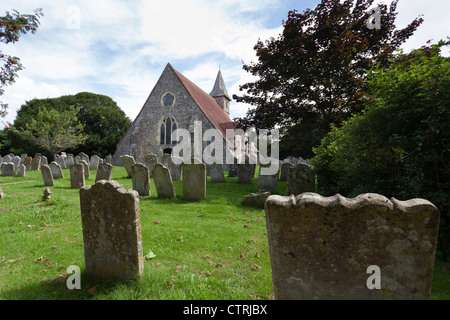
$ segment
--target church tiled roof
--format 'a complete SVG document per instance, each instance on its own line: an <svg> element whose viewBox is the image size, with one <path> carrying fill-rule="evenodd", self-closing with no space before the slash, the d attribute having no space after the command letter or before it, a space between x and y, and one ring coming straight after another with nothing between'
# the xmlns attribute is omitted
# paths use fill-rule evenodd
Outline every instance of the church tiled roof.
<svg viewBox="0 0 450 320"><path fill-rule="evenodd" d="M174 69L179 78L191 95L206 116L211 122L222 134L225 139L226 137L226 129L235 129L235 125L228 115L224 112L217 102L212 96L208 94L183 75Z"/></svg>

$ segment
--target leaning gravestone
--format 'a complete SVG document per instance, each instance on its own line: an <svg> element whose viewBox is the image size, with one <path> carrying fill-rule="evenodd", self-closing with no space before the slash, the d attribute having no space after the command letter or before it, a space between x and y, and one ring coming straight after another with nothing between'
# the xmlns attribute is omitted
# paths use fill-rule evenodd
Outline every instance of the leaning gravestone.
<svg viewBox="0 0 450 320"><path fill-rule="evenodd" d="M158 162L158 159L156 155L154 154L147 154L144 156L143 163L149 170L151 176L152 174L152 172L155 166Z"/></svg>
<svg viewBox="0 0 450 320"><path fill-rule="evenodd" d="M81 160L84 160L88 165L89 163L89 156L83 152L80 152L79 155Z"/></svg>
<svg viewBox="0 0 450 320"><path fill-rule="evenodd" d="M31 171L36 171L40 169L40 165L41 157L40 155L35 155L35 156L32 160L31 167Z"/></svg>
<svg viewBox="0 0 450 320"><path fill-rule="evenodd" d="M71 188L78 188L78 189L84 186L85 186L85 180L84 165L81 163L77 164L74 164L70 169L70 174Z"/></svg>
<svg viewBox="0 0 450 320"><path fill-rule="evenodd" d="M112 171L113 167L112 165L106 162L104 162L99 164L96 175L95 182L97 182L101 180L111 180Z"/></svg>
<svg viewBox="0 0 450 320"><path fill-rule="evenodd" d="M141 196L149 196L150 194L150 174L148 169L145 165L138 163L133 165L131 169L132 171L132 180L133 190L136 190L139 194Z"/></svg>
<svg viewBox="0 0 450 320"><path fill-rule="evenodd" d="M26 170L31 170L32 159L34 159L30 156L27 156L25 159L24 166L25 164Z"/></svg>
<svg viewBox="0 0 450 320"><path fill-rule="evenodd" d="M16 170L19 166L21 161L21 158L19 156L15 156L11 158L11 162L13 162L15 166Z"/></svg>
<svg viewBox="0 0 450 320"><path fill-rule="evenodd" d="M2 176L14 176L15 174L15 167L13 162L5 162L3 161L1 165Z"/></svg>
<svg viewBox="0 0 450 320"><path fill-rule="evenodd" d="M20 164L18 168L16 172L17 172L17 177L25 177L26 172L26 168L24 164Z"/></svg>
<svg viewBox="0 0 450 320"><path fill-rule="evenodd" d="M290 166L288 172L288 177L286 187L286 195L297 195L306 192L315 192L315 176L312 170L313 169L311 165L303 161L300 161L295 165Z"/></svg>
<svg viewBox="0 0 450 320"><path fill-rule="evenodd" d="M223 165L221 164L213 164L206 166L209 167L209 172L211 179L212 182L225 182L225 179L223 171Z"/></svg>
<svg viewBox="0 0 450 320"><path fill-rule="evenodd" d="M133 190L126 190L116 181L101 180L90 186L83 187L80 191L80 201L84 246L86 273L88 277L117 280L128 280L143 274L144 265L143 258L141 227L139 209L139 194Z"/></svg>
<svg viewBox="0 0 450 320"><path fill-rule="evenodd" d="M252 193L245 196L243 202L244 205L255 206L255 207L264 208L265 200L266 202L267 198L272 194L269 192L264 192L262 193Z"/></svg>
<svg viewBox="0 0 450 320"><path fill-rule="evenodd" d="M52 174L54 179L59 179L64 178L63 172L61 167L56 161L52 161L49 166L52 172Z"/></svg>
<svg viewBox="0 0 450 320"><path fill-rule="evenodd" d="M378 194L363 194L350 200L339 195L331 197L323 197L315 193L304 193L294 197L270 196L265 203L266 218L275 298L280 300L323 299L355 300L360 299L430 299L439 223L439 212L435 206L427 200L415 199L406 201L390 200Z"/></svg>
<svg viewBox="0 0 450 320"><path fill-rule="evenodd" d="M183 179L183 200L188 201L200 201L206 199L206 166L197 159L192 158L190 163L183 163Z"/></svg>
<svg viewBox="0 0 450 320"><path fill-rule="evenodd" d="M133 156L125 155L124 155L120 157L120 159L122 164L125 168L129 177L132 177L132 166L136 163L134 158Z"/></svg>
<svg viewBox="0 0 450 320"><path fill-rule="evenodd" d="M165 167L161 164L156 164L151 174L153 178L158 196L160 198L176 198L176 194L171 177L170 171Z"/></svg>
<svg viewBox="0 0 450 320"><path fill-rule="evenodd" d="M54 181L51 169L50 168L48 165L42 165L41 168L40 168L44 183L45 186L54 186Z"/></svg>

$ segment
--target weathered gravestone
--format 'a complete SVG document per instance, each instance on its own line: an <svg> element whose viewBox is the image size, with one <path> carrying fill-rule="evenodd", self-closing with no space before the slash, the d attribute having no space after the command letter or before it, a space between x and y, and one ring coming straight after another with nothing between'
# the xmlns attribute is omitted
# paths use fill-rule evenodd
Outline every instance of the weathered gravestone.
<svg viewBox="0 0 450 320"><path fill-rule="evenodd" d="M6 155L2 158L4 159L1 161L6 163L11 162L12 158L10 155Z"/></svg>
<svg viewBox="0 0 450 320"><path fill-rule="evenodd" d="M31 165L31 171L36 171L40 169L40 166L41 156L37 154L32 160Z"/></svg>
<svg viewBox="0 0 450 320"><path fill-rule="evenodd" d="M25 164L26 170L31 170L32 159L34 159L30 156L27 156L25 159L24 166Z"/></svg>
<svg viewBox="0 0 450 320"><path fill-rule="evenodd" d="M331 197L323 197L314 193L304 193L294 197L270 196L265 203L266 218L275 298L280 300L323 299L355 300L360 299L426 299L430 297L439 223L439 210L427 200L415 199L406 201L390 200L378 194L363 194L350 200L339 195Z"/></svg>
<svg viewBox="0 0 450 320"><path fill-rule="evenodd" d="M46 157L47 156L41 156L40 166L47 165L48 165L48 161Z"/></svg>
<svg viewBox="0 0 450 320"><path fill-rule="evenodd" d="M45 186L54 186L54 181L51 169L50 168L48 165L42 165L40 168L42 176L44 183Z"/></svg>
<svg viewBox="0 0 450 320"><path fill-rule="evenodd" d="M182 172L182 158L173 156L169 158L169 166L168 168L170 172L172 180L181 180Z"/></svg>
<svg viewBox="0 0 450 320"><path fill-rule="evenodd" d="M254 164L250 164L247 159L247 161L246 162L242 164L238 164L238 183L248 184L252 184L255 172L256 165Z"/></svg>
<svg viewBox="0 0 450 320"><path fill-rule="evenodd" d="M109 155L107 156L105 161L109 164L112 164L112 157L113 156Z"/></svg>
<svg viewBox="0 0 450 320"><path fill-rule="evenodd" d="M151 192L150 191L150 174L148 169L145 165L139 163L135 164L131 167L132 173L132 180L133 190L136 190L139 194L141 196L149 196Z"/></svg>
<svg viewBox="0 0 450 320"><path fill-rule="evenodd" d="M65 157L64 160L66 168L67 168L71 169L70 168L74 163L74 159L73 155L69 155Z"/></svg>
<svg viewBox="0 0 450 320"><path fill-rule="evenodd" d="M126 190L116 181L100 180L93 185L84 187L80 190L80 200L84 247L86 271L86 276L95 278L127 280L143 274L144 265L143 258L141 227L139 209L139 194L133 190Z"/></svg>
<svg viewBox="0 0 450 320"><path fill-rule="evenodd" d="M57 154L55 161L59 166L63 169L67 168L65 160L65 157L59 156Z"/></svg>
<svg viewBox="0 0 450 320"><path fill-rule="evenodd" d="M249 194L244 197L243 204L251 206L259 207L260 208L264 208L265 200L266 202L267 198L272 194L269 192L265 192L261 193L253 193Z"/></svg>
<svg viewBox="0 0 450 320"><path fill-rule="evenodd" d="M155 166L158 162L158 159L156 155L154 154L147 154L144 156L143 163L149 170L151 176L152 174L152 172Z"/></svg>
<svg viewBox="0 0 450 320"><path fill-rule="evenodd" d="M100 158L96 155L92 155L94 156L91 156L89 163L89 169L92 170L97 170L98 168Z"/></svg>
<svg viewBox="0 0 450 320"><path fill-rule="evenodd" d="M238 175L238 166L235 162L234 164L229 164L228 167L228 177L237 177Z"/></svg>
<svg viewBox="0 0 450 320"><path fill-rule="evenodd" d="M264 174L263 168L269 169L271 166L270 162L269 164L261 164L260 167L257 184L257 188L259 192L268 192L275 193L276 191L277 185L279 178L279 170L276 170L276 173L272 174Z"/></svg>
<svg viewBox="0 0 450 320"><path fill-rule="evenodd" d="M288 177L286 187L286 195L297 195L306 192L315 192L315 177L312 166L310 164L303 161L299 161L296 165L291 165L288 170Z"/></svg>
<svg viewBox="0 0 450 320"><path fill-rule="evenodd" d="M17 175L17 177L25 177L26 173L26 168L24 164L20 164L17 170L16 169Z"/></svg>
<svg viewBox="0 0 450 320"><path fill-rule="evenodd" d="M182 171L183 179L183 200L188 201L200 201L206 199L206 166L197 159L192 158L190 163L183 163L183 173Z"/></svg>
<svg viewBox="0 0 450 320"><path fill-rule="evenodd" d="M78 189L84 186L85 186L85 180L84 165L81 163L77 164L74 164L70 169L70 174L71 188L76 188Z"/></svg>
<svg viewBox="0 0 450 320"><path fill-rule="evenodd" d="M61 167L56 161L52 161L49 166L52 172L52 174L54 179L59 179L64 178L63 172Z"/></svg>
<svg viewBox="0 0 450 320"><path fill-rule="evenodd" d="M88 163L84 160L82 160L81 159L80 164L82 164L84 168L84 174L86 179L88 179L90 176L90 172Z"/></svg>
<svg viewBox="0 0 450 320"><path fill-rule="evenodd" d="M120 157L120 159L122 164L125 168L129 177L132 177L132 166L136 163L134 158L133 156L125 155L124 155Z"/></svg>
<svg viewBox="0 0 450 320"><path fill-rule="evenodd" d="M13 162L5 162L3 161L1 165L2 176L14 176L15 174L15 166Z"/></svg>
<svg viewBox="0 0 450 320"><path fill-rule="evenodd" d="M20 164L21 158L19 156L15 156L11 158L11 162L13 162L16 169L17 170Z"/></svg>
<svg viewBox="0 0 450 320"><path fill-rule="evenodd" d="M104 162L99 164L96 175L95 182L102 180L111 180L112 171L113 167L112 165L106 162Z"/></svg>
<svg viewBox="0 0 450 320"><path fill-rule="evenodd" d="M176 194L171 177L170 171L166 167L161 164L156 164L152 172L152 176L155 184L157 194L159 198L176 198Z"/></svg>
<svg viewBox="0 0 450 320"><path fill-rule="evenodd" d="M289 159L284 159L286 160L281 161L280 166L280 175L279 180L282 181L287 181L288 177L288 171L290 166L292 165Z"/></svg>
<svg viewBox="0 0 450 320"><path fill-rule="evenodd" d="M206 166L209 167L209 171L212 183L213 182L225 182L225 179L223 171L223 165L221 164L213 164Z"/></svg>
<svg viewBox="0 0 450 320"><path fill-rule="evenodd" d="M79 153L80 159L80 160L84 160L88 165L90 161L89 160L89 156L83 152L81 152Z"/></svg>
<svg viewBox="0 0 450 320"><path fill-rule="evenodd" d="M81 159L78 155L74 157L74 164L79 164L81 160Z"/></svg>
<svg viewBox="0 0 450 320"><path fill-rule="evenodd" d="M26 157L27 159L27 154L21 154L21 158L20 156L21 159L20 164L24 164L25 162Z"/></svg>

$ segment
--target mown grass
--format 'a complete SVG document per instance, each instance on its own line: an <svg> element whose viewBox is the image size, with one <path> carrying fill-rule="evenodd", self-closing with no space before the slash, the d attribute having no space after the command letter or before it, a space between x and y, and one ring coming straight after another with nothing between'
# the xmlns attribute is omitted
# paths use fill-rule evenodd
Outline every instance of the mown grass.
<svg viewBox="0 0 450 320"><path fill-rule="evenodd" d="M65 179L55 180L55 186L51 187L51 200L41 203L44 187L40 171L28 172L25 178L9 177L0 177L0 182L6 197L0 200L0 299L79 300L135 300L139 299L160 300L221 300L272 299L273 291L267 234L263 209L242 205L244 195L255 191L256 182L252 185L238 184L236 178L226 178L226 183L207 182L207 200L200 202L186 202L182 200L182 181L174 181L177 199L158 199L151 179L152 195L140 198L140 210L144 255L152 251L157 256L144 262L144 275L139 279L126 282L107 282L90 279L84 276L84 254L78 190L70 188L69 169L63 169ZM445 271L450 269L450 262L436 261L432 299L450 300L450 275ZM68 290L65 281L58 282L71 264L81 268L81 290ZM127 189L132 189L132 183L123 167L115 166L113 172L112 179L118 181ZM284 194L286 183L280 180L277 193ZM94 184L95 171L91 171L87 184Z"/></svg>

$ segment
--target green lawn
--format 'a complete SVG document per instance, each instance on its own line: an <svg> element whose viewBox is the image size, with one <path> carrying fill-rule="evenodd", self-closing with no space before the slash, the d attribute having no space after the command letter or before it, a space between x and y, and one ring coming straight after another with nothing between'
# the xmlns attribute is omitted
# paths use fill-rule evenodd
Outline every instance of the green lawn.
<svg viewBox="0 0 450 320"><path fill-rule="evenodd" d="M249 185L238 184L235 178L227 178L226 183L207 183L207 200L200 202L182 202L182 181L174 181L178 199L158 199L152 179L152 196L140 197L140 209L144 255L152 251L157 256L145 261L144 274L139 280L124 282L97 282L84 277L84 259L79 197L79 190L70 188L69 169L63 169L65 179L55 180L55 186L51 188L53 198L45 203L40 203L45 188L40 171L28 172L25 178L0 177L0 183L6 198L0 200L0 299L102 299L199 300L272 299L273 292L267 235L263 210L242 205L243 196L255 191L256 183ZM444 271L450 270L450 264L437 260L433 285L432 299L450 300L450 275ZM78 265L82 271L81 290L68 290L65 281L57 282L58 277L65 275L68 265ZM123 167L115 166L112 179L124 185L125 189L131 189L132 183ZM277 193L284 194L286 183L280 180ZM86 184L92 184L96 178L94 170Z"/></svg>

